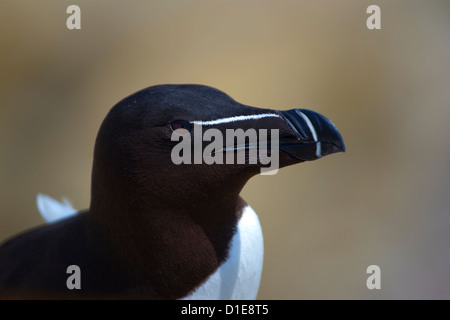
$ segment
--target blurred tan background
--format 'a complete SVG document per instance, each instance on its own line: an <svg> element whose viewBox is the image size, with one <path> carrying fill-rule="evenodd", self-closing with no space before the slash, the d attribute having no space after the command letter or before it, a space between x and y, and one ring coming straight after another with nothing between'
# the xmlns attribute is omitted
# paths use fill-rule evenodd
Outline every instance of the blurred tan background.
<svg viewBox="0 0 450 320"><path fill-rule="evenodd" d="M59 199L66 195L79 210L88 206L93 145L99 125L109 109L122 98L147 86L164 83L200 83L219 88L240 102L254 106L286 109L301 107L313 109L329 117L342 132L348 152L284 169L274 176L256 176L244 187L243 196L259 215L265 236L265 261L259 299L357 299L450 298L450 92L450 2L405 0L289 1L173 1L1 0L0 5L0 241L26 229L43 223L35 204L36 193L41 192ZM66 29L66 7L75 3L81 7L81 31ZM366 8L371 4L381 5L381 30L366 29ZM368 290L366 268L373 263L381 267L381 290Z"/></svg>

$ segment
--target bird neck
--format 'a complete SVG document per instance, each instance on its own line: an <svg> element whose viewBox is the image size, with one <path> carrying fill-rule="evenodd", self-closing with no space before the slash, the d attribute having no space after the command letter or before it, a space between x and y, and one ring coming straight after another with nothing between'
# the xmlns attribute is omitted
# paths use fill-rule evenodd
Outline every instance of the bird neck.
<svg viewBox="0 0 450 320"><path fill-rule="evenodd" d="M246 204L239 196L239 190L220 196L210 192L210 200L194 201L184 206L177 205L173 207L158 206L150 199L142 199L138 202L133 202L133 194L127 194L126 189L115 190L108 185L109 192L103 191L92 200L89 216L90 234L101 239L101 249L117 261L137 279L136 283L145 283L144 294L148 297L152 295L171 299L185 296L201 284L226 260L233 235L235 234L238 221Z"/></svg>

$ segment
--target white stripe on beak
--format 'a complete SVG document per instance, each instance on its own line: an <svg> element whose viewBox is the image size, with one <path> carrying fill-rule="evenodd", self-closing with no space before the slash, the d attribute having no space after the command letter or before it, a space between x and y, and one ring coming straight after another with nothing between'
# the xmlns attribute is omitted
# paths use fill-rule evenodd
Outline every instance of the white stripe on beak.
<svg viewBox="0 0 450 320"><path fill-rule="evenodd" d="M319 159L321 156L321 142L318 141L318 139L316 131L312 123L308 117L303 113L297 109L295 110L298 115L301 116L308 126L308 127L310 130L314 140L316 143L316 155Z"/></svg>

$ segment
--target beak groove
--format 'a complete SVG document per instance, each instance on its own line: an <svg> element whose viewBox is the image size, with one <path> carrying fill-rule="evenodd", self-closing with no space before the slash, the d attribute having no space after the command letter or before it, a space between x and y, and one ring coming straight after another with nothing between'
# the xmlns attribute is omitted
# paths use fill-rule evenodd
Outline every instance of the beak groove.
<svg viewBox="0 0 450 320"><path fill-rule="evenodd" d="M284 138L280 139L280 150L286 152L298 160L303 161L308 161L315 160L327 155L338 152L345 152L345 145L341 134L330 120L317 112L306 109L293 109L286 111L281 111L280 113L291 129L296 138Z"/></svg>

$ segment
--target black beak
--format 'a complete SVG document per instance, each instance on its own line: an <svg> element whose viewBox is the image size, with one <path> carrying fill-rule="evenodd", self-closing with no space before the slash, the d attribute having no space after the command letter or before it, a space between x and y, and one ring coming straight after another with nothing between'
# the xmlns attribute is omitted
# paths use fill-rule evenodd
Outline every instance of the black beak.
<svg viewBox="0 0 450 320"><path fill-rule="evenodd" d="M319 113L305 109L294 109L280 112L284 119L289 125L296 137L280 138L280 142L279 149L300 161L308 161L315 160L330 154L340 152L345 152L345 146L341 135L337 129L331 121Z"/></svg>

